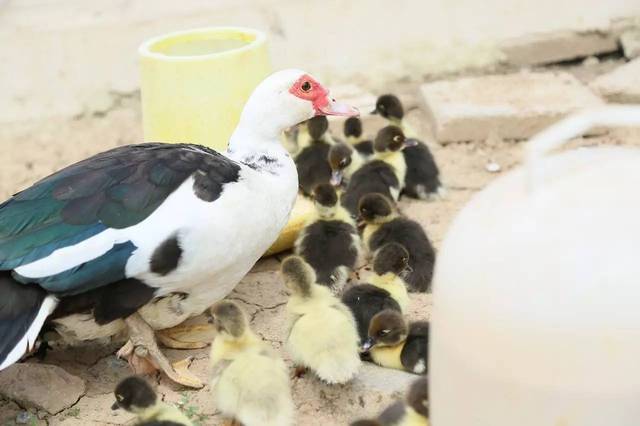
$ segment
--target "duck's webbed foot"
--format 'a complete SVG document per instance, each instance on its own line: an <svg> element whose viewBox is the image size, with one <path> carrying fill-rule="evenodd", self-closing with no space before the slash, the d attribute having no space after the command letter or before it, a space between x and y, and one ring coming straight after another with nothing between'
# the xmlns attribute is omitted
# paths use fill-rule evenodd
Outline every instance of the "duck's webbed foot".
<svg viewBox="0 0 640 426"><path fill-rule="evenodd" d="M197 388L203 387L202 381L190 372L188 368L191 362L191 357L172 364L160 350L155 339L154 332L138 313L135 313L125 319L127 325L129 330L129 341L118 351L117 356L126 359L137 374L148 374L158 370L162 371L173 381L188 387Z"/></svg>
<svg viewBox="0 0 640 426"><path fill-rule="evenodd" d="M199 349L208 346L215 336L215 329L213 325L209 324L199 324L195 325L179 325L171 328L156 331L156 335L161 344L168 348L177 349Z"/></svg>

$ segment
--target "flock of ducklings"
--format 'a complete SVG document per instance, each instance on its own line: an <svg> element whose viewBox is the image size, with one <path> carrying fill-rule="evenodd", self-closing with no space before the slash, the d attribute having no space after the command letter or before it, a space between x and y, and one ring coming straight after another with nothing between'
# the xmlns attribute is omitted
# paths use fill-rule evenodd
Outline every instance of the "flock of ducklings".
<svg viewBox="0 0 640 426"><path fill-rule="evenodd" d="M435 260L435 252L423 228L400 213L395 203L401 195L424 199L443 195L437 167L427 146L418 140L405 137L402 105L395 95L383 95L378 100L375 111L391 122L379 131L373 141L362 140L362 124L358 118L349 118L344 125L345 142L336 141L330 134L326 117L318 117L301 124L286 136L298 169L301 192L314 200L315 212L297 238L293 254L282 261L281 273L289 298L286 308L289 324L286 347L296 367L296 377L309 370L327 384L344 384L355 377L363 361L371 361L383 367L398 369L423 376L412 384L404 400L392 405L375 419L354 421L353 426L382 425L428 425L428 393L427 384L429 323L424 321L408 322L405 316L410 300L409 293L429 291ZM228 418L247 426L294 425L294 408L290 387L290 375L282 358L250 328L247 316L236 303L224 300L214 305L209 312L217 333L212 345L210 360L213 370L212 388L216 407ZM140 377L129 377L119 384L115 391L116 399L113 408L123 408L136 414L140 425L174 426L193 424L178 409L159 401L150 386ZM347 284L362 259L371 260L372 274L369 283Z"/></svg>

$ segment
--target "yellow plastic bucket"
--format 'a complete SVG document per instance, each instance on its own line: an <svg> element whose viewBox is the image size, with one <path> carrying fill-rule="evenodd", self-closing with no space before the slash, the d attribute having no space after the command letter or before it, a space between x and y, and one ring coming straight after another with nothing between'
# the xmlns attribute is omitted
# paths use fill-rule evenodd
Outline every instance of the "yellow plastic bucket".
<svg viewBox="0 0 640 426"><path fill-rule="evenodd" d="M225 150L228 140L236 126L243 107L252 91L271 71L265 34L256 30L237 27L210 27L169 33L144 42L139 49L141 72L141 95L144 137L146 141L195 143L211 147L217 150Z"/></svg>

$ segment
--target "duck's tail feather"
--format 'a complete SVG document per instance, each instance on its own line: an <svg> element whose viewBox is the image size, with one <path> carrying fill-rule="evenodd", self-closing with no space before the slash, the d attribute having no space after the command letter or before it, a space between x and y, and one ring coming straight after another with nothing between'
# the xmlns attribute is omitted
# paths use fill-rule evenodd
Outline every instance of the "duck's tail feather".
<svg viewBox="0 0 640 426"><path fill-rule="evenodd" d="M0 371L18 361L26 353L33 348L39 333L46 319L57 306L58 300L35 284L21 284L14 280L9 272L1 272L0 277Z"/></svg>

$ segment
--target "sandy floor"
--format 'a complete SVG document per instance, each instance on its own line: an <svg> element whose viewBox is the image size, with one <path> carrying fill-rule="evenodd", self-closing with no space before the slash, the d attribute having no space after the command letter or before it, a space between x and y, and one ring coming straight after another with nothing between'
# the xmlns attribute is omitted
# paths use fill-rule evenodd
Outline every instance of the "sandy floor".
<svg viewBox="0 0 640 426"><path fill-rule="evenodd" d="M135 99L126 99L116 108L102 116L83 117L73 120L51 120L43 124L15 124L0 128L0 145L4 148L0 163L0 196L4 198L65 165L111 147L141 141L139 106ZM430 142L448 191L447 199L434 202L402 201L401 207L407 215L421 222L437 248L443 239L447 228L457 213L472 196L499 175L519 164L522 156L523 143L497 140L440 146ZM297 425L332 425L345 424L357 418L375 415L392 400L400 395L415 376L367 365L354 382L344 386L326 386L310 375L293 381L293 392L297 409ZM131 415L110 410L113 389L118 381L130 374L127 365L113 356L117 347L94 346L65 351L51 351L44 362L58 365L86 381L86 392L74 406L55 415L39 412L26 424L102 425L128 423ZM252 327L286 357L282 344L284 336L284 305L286 297L276 272L282 255L260 261L229 297L241 303L251 316ZM199 391L186 391L159 377L155 379L164 401L181 404L202 425L220 425L221 419L213 406L209 386ZM640 131L616 130L603 136L576 141L575 144L639 144ZM208 349L191 351L167 351L174 360L190 355L195 357L191 369L205 381L208 376ZM410 312L411 319L429 319L431 295L414 295ZM17 404L0 398L0 425L12 425L22 410ZM403 95L407 104L419 106L416 87L412 85L399 85L393 88ZM424 135L429 135L423 110L416 108L409 115L410 122ZM579 78L587 80L600 71L575 68ZM489 160L501 165L501 173L490 173L484 168ZM380 121L367 121L367 131L374 132Z"/></svg>

